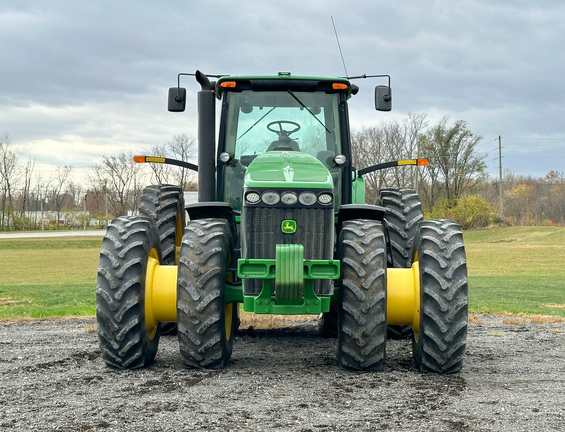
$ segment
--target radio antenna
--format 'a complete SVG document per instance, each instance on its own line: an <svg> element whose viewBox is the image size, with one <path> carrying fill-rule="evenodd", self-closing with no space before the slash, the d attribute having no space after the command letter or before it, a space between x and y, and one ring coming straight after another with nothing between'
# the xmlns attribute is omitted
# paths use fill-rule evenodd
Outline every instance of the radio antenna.
<svg viewBox="0 0 565 432"><path fill-rule="evenodd" d="M333 17L332 15L331 18L331 19L333 27L337 42L338 46L338 47L342 61L345 72L345 75L347 78L348 74L346 66L344 59L342 50L340 44L338 35Z"/></svg>

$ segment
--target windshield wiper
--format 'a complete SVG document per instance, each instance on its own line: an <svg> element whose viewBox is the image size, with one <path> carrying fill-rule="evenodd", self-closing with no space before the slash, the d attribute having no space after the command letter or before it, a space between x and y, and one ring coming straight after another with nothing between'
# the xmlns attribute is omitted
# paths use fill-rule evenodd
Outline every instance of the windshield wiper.
<svg viewBox="0 0 565 432"><path fill-rule="evenodd" d="M241 135L236 139L238 140L240 139L245 135L252 129L277 107L274 107L270 110L264 115L259 119L252 125Z"/></svg>
<svg viewBox="0 0 565 432"><path fill-rule="evenodd" d="M293 91L287 90L288 93L305 109L321 124L328 133L332 133L331 132L311 110L292 92Z"/></svg>

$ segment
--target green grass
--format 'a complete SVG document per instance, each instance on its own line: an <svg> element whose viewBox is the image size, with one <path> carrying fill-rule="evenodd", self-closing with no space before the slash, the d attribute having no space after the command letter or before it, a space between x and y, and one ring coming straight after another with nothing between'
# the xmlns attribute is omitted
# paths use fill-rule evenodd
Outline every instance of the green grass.
<svg viewBox="0 0 565 432"><path fill-rule="evenodd" d="M56 316L70 316L93 315L95 311L95 293L98 258L102 239L94 237L64 237L58 238L15 239L0 240L0 262L3 269L0 279L0 320L19 318L36 318Z"/></svg>
<svg viewBox="0 0 565 432"><path fill-rule="evenodd" d="M468 261L470 310L481 313L503 313L527 315L537 314L565 317L565 228L553 227L511 227L483 230L466 231L464 235ZM62 238L16 239L0 240L0 262L3 269L0 278L0 320L62 316L95 315L95 290L98 259L102 239L95 237L64 237Z"/></svg>
<svg viewBox="0 0 565 432"><path fill-rule="evenodd" d="M539 314L565 317L565 266L563 261L565 256L565 228L557 227L510 227L493 229L467 231L464 236L468 262L469 286L469 302L471 310L482 313Z"/></svg>

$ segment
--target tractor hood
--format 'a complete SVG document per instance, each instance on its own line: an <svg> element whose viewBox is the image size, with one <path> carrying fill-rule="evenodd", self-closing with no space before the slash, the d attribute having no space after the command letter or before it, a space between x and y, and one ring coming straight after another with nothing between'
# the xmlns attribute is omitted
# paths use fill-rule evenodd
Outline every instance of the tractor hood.
<svg viewBox="0 0 565 432"><path fill-rule="evenodd" d="M332 177L325 165L314 157L306 153L291 151L271 151L258 156L250 163L246 172L244 182L246 187L259 188L302 188L333 189L333 184Z"/></svg>

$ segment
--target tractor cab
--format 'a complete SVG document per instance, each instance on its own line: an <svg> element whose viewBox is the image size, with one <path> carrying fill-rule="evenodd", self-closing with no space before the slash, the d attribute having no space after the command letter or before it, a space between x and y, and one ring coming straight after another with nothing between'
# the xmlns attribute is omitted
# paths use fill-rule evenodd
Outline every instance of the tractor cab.
<svg viewBox="0 0 565 432"><path fill-rule="evenodd" d="M295 171L302 165L315 178L314 172L325 172L330 176L336 195L336 209L343 200L350 201L349 193L344 197L342 191L351 189L343 186L351 182L350 152L346 102L353 88L347 80L294 77L286 73L273 77L221 77L216 85L218 97L223 100L218 147L217 174L217 200L229 203L235 211L241 211L245 176L251 164L258 158L257 165L268 160L275 164L270 171L260 175L278 177L274 172L284 173L283 168L288 167ZM276 160L287 165L278 168ZM308 176L304 171L303 178Z"/></svg>

